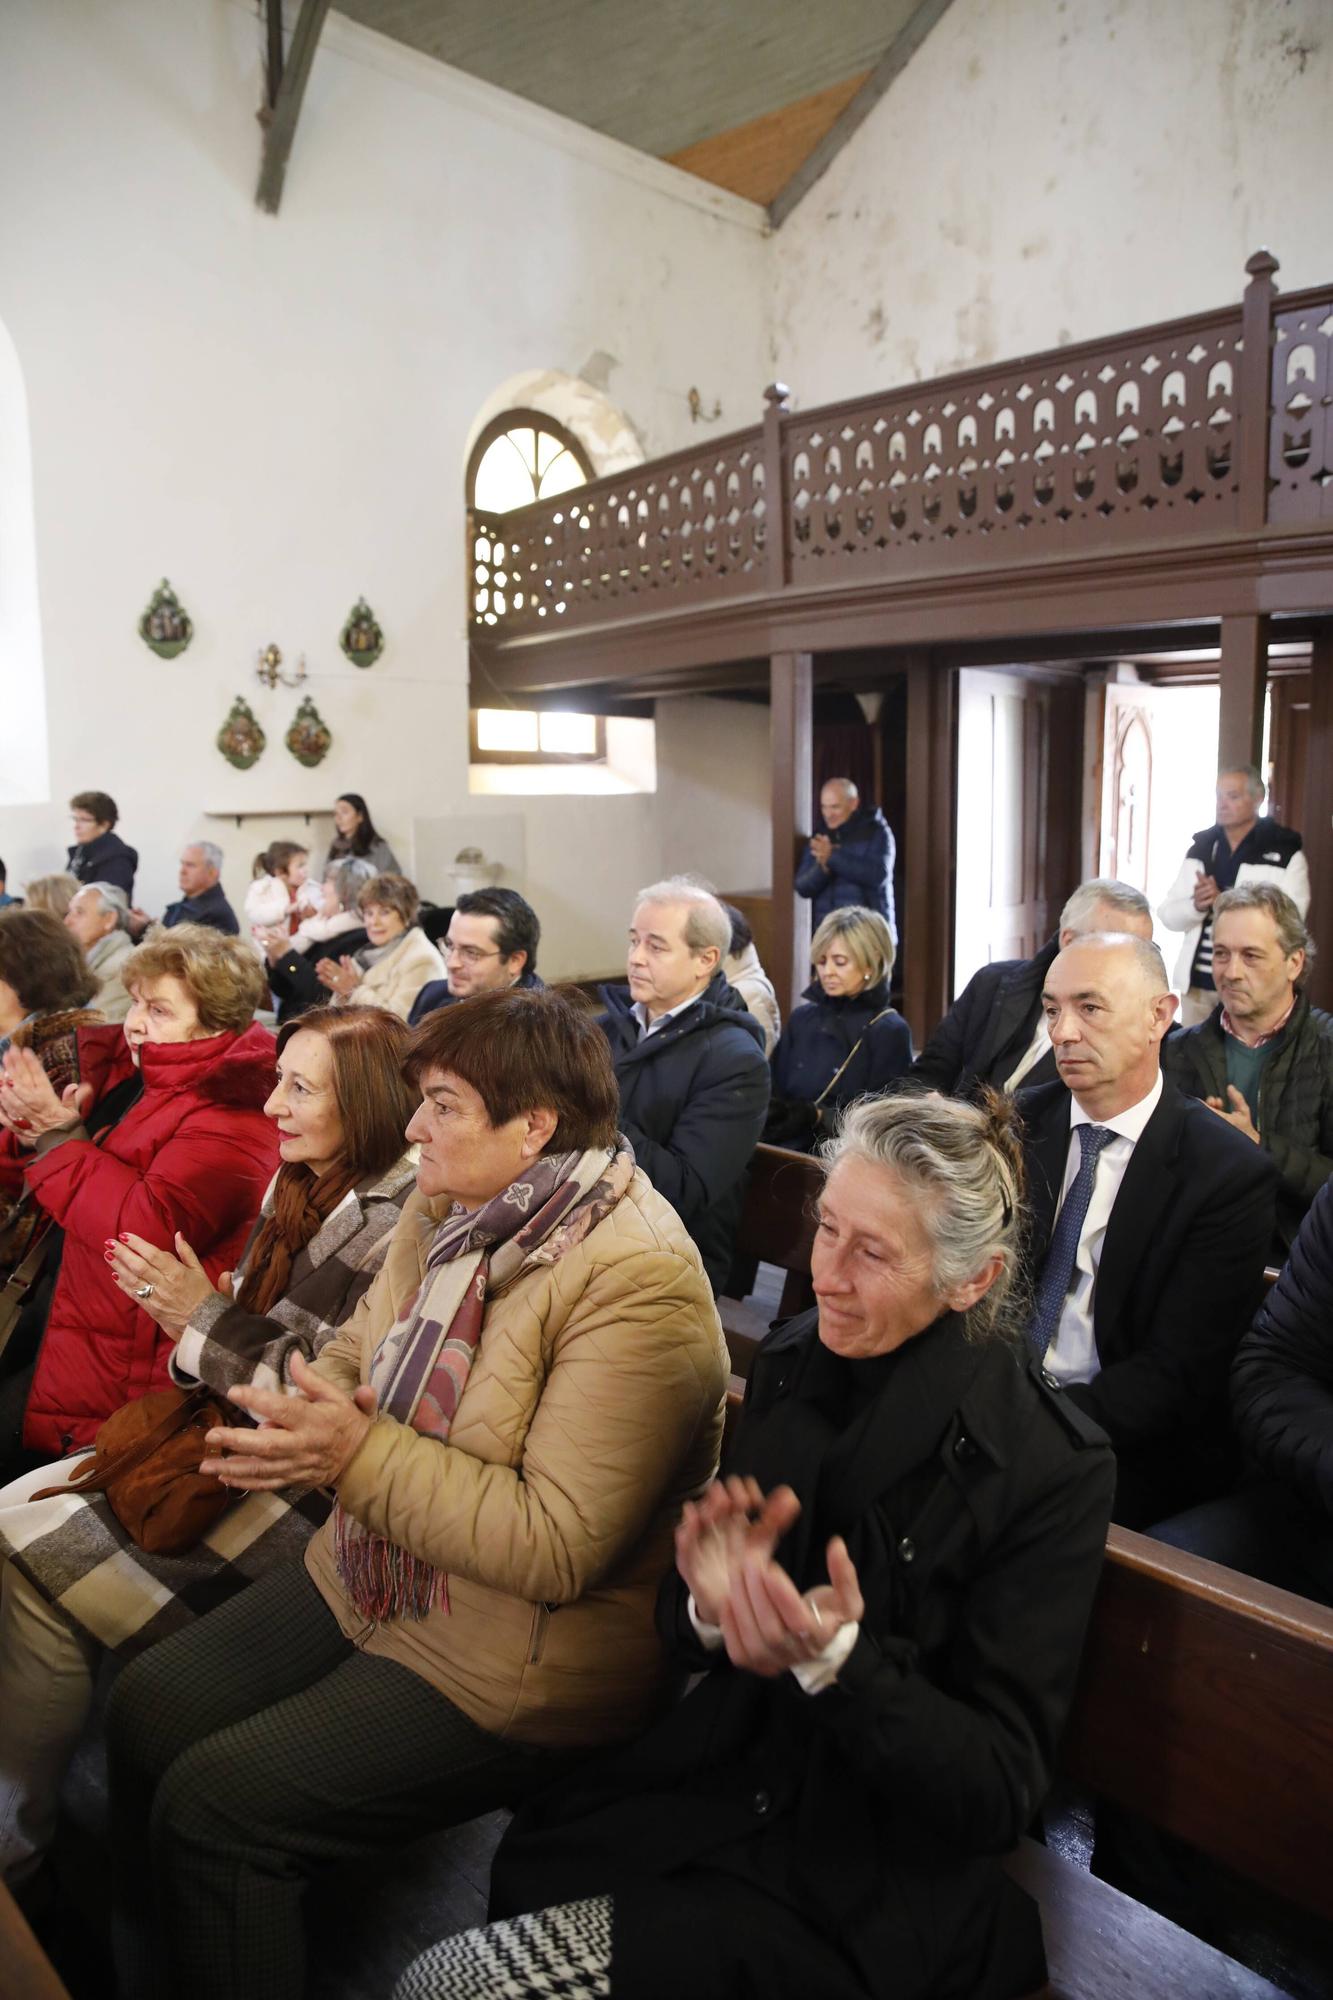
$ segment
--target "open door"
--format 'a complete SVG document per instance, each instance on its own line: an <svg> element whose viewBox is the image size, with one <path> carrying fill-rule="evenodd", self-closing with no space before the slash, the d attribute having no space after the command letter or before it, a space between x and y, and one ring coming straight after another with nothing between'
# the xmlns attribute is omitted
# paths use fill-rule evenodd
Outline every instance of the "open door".
<svg viewBox="0 0 1333 2000"><path fill-rule="evenodd" d="M1061 906L1078 881L1084 702L1081 679L1016 668L1012 671L964 670L959 674L957 860L954 989L956 994L979 967L994 960L1030 957L1053 931Z"/></svg>

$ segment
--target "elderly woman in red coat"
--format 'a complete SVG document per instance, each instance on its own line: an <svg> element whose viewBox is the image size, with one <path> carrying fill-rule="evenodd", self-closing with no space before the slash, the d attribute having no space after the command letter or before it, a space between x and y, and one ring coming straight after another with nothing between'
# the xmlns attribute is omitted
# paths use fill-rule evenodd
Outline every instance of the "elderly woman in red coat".
<svg viewBox="0 0 1333 2000"><path fill-rule="evenodd" d="M124 1402L166 1384L173 1338L117 1287L106 1259L109 1243L130 1232L171 1251L180 1237L193 1247L213 1281L236 1263L278 1160L277 1137L261 1108L275 1084L274 1038L252 1018L265 997L262 971L247 945L202 926L184 925L152 935L125 963L123 978L132 1002L123 1025L93 1026L78 1031L79 1081L59 1096L31 1052L11 1048L0 1064L0 1147L20 1159L31 1200L64 1232L63 1251L22 1427L24 1451L53 1457L90 1445L101 1422ZM21 1468L12 1455L3 1477Z"/></svg>

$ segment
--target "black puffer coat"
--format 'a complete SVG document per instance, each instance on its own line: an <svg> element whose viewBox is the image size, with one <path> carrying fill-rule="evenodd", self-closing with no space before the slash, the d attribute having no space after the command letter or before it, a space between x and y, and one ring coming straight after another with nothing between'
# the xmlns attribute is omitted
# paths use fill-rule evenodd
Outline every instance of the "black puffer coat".
<svg viewBox="0 0 1333 2000"><path fill-rule="evenodd" d="M1267 1475L1294 1489L1308 1504L1333 1521L1333 1190L1327 1183L1316 1196L1282 1272L1237 1351L1231 1374L1232 1419L1247 1456Z"/></svg>
<svg viewBox="0 0 1333 2000"><path fill-rule="evenodd" d="M817 980L805 990L804 1002L791 1014L772 1057L774 1099L766 1135L775 1143L803 1146L835 1123L837 1111L863 1094L883 1092L905 1073L913 1058L911 1031L905 1019L890 1007L886 982L854 996L828 998Z"/></svg>
<svg viewBox="0 0 1333 2000"><path fill-rule="evenodd" d="M672 1205L695 1242L716 1293L730 1270L743 1198L745 1169L763 1132L771 1089L762 1028L719 970L697 1002L642 1041L627 986L603 986L601 1024L609 1041L620 1091L621 1127L652 1186Z"/></svg>
<svg viewBox="0 0 1333 2000"><path fill-rule="evenodd" d="M1281 1263L1316 1195L1333 1173L1333 1016L1313 1007L1303 993L1263 1072L1259 1093L1257 1121L1264 1149L1272 1156L1279 1174L1274 1260ZM1219 1005L1207 1021L1168 1036L1162 1046L1162 1071L1185 1095L1200 1099L1215 1096L1227 1104L1226 1047Z"/></svg>

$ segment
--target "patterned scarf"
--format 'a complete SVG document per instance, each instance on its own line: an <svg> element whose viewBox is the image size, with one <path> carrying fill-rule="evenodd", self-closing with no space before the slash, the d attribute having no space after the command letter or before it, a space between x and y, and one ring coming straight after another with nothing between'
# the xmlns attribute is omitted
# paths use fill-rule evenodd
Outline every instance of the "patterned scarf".
<svg viewBox="0 0 1333 2000"><path fill-rule="evenodd" d="M377 1392L380 1412L446 1444L481 1338L485 1300L527 1270L554 1263L579 1243L610 1213L628 1189L635 1167L634 1154L623 1136L616 1147L538 1157L525 1174L477 1210L456 1204L435 1235L421 1282L372 1356L370 1382ZM377 1625L399 1616L421 1619L435 1606L449 1611L447 1577L427 1562L366 1529L338 1505L334 1517L337 1571L353 1605Z"/></svg>

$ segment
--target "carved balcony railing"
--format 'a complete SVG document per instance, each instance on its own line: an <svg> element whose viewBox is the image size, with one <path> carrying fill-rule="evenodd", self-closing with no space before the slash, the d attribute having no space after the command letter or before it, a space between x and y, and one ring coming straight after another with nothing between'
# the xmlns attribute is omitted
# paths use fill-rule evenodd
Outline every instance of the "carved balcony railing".
<svg viewBox="0 0 1333 2000"><path fill-rule="evenodd" d="M506 514L470 519L474 632L492 643L558 633L665 610L842 585L944 575L1164 543L1213 542L1275 530L1333 530L1333 285L1280 298L1271 280L1277 263L1262 251L1249 261L1250 282L1241 305L806 412L787 411L785 390L774 386L764 423Z"/></svg>

